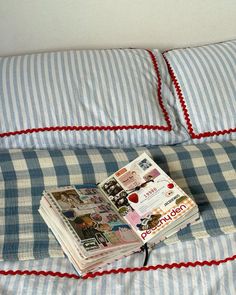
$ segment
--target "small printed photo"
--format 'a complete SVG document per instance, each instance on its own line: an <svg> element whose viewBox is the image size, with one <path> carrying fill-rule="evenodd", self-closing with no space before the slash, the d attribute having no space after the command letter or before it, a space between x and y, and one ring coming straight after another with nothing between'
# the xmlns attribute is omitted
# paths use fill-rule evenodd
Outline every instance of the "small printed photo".
<svg viewBox="0 0 236 295"><path fill-rule="evenodd" d="M144 218L141 218L141 223L136 225L140 231L142 231L150 229L154 227L158 224L160 217L161 219L161 214L156 213L154 216L153 214L148 216Z"/></svg>
<svg viewBox="0 0 236 295"><path fill-rule="evenodd" d="M73 219L69 219L69 221L72 226L78 235L81 240L84 240L94 238L96 233L101 233L96 228L97 223L91 218L89 214L85 214L87 215L79 216L74 216L76 217L72 220ZM67 215L68 217L68 214Z"/></svg>
<svg viewBox="0 0 236 295"><path fill-rule="evenodd" d="M114 196L109 196L110 200L114 203L114 205L118 208L125 206L128 206L129 208L130 205L127 198L128 195L126 191L122 190L124 191L122 191L118 194Z"/></svg>
<svg viewBox="0 0 236 295"><path fill-rule="evenodd" d="M133 189L141 184L143 181L142 177L141 177L137 171L133 169L127 172L120 177L119 176L119 181L121 182L123 187L128 190Z"/></svg>
<svg viewBox="0 0 236 295"><path fill-rule="evenodd" d="M101 224L97 222L99 220L100 223L102 217L99 214L95 215L90 214L86 214L84 215L75 217L73 220L69 219L69 221L71 225L74 229L81 240L82 241L87 242L87 240L96 242L95 244L91 245L91 250L95 248L96 248L96 244L98 244L100 249L100 247L105 247L109 246L110 242L109 241L104 234L105 231L110 231L111 229L109 225L110 224ZM88 244L88 249L90 248Z"/></svg>
<svg viewBox="0 0 236 295"><path fill-rule="evenodd" d="M143 177L145 180L146 181L150 181L154 179L161 174L160 173L160 172L156 169L154 169L148 172L148 173L143 176Z"/></svg>
<svg viewBox="0 0 236 295"><path fill-rule="evenodd" d="M52 192L53 197L54 197L61 208L63 210L71 209L72 208L76 208L78 205L83 203L83 202L80 198L76 190L72 189L68 189L68 190L59 191L55 192Z"/></svg>
<svg viewBox="0 0 236 295"><path fill-rule="evenodd" d="M119 219L118 215L116 214L111 213L106 216L108 223L113 222L117 222Z"/></svg>
<svg viewBox="0 0 236 295"><path fill-rule="evenodd" d="M102 203L104 202L104 198L103 197L100 193L95 193L97 194L81 195L80 194L80 198L84 204L90 204L92 203L97 204Z"/></svg>
<svg viewBox="0 0 236 295"><path fill-rule="evenodd" d="M120 184L119 184L115 178L110 178L107 182L103 184L102 189L110 196L114 196L116 195L123 190L123 189Z"/></svg>
<svg viewBox="0 0 236 295"><path fill-rule="evenodd" d="M144 159L138 163L139 167L145 171L146 170L152 166L152 165L146 158Z"/></svg>
<svg viewBox="0 0 236 295"><path fill-rule="evenodd" d="M102 220L102 216L98 213L91 213L90 216L95 222L101 222Z"/></svg>
<svg viewBox="0 0 236 295"><path fill-rule="evenodd" d="M81 188L80 190L79 188L79 193L80 193L84 195L90 195L97 194L98 193L98 189L94 188Z"/></svg>
<svg viewBox="0 0 236 295"><path fill-rule="evenodd" d="M176 204L178 205L183 202L189 199L188 198L187 196L182 196L177 199L176 200Z"/></svg>
<svg viewBox="0 0 236 295"><path fill-rule="evenodd" d="M112 210L111 207L111 205L109 204L104 203L100 205L99 204L98 209L100 213L104 213L108 212Z"/></svg>
<svg viewBox="0 0 236 295"><path fill-rule="evenodd" d="M99 246L95 238L91 239L90 239L83 242L83 245L86 250L89 251L96 249L99 249Z"/></svg>
<svg viewBox="0 0 236 295"><path fill-rule="evenodd" d="M131 211L130 208L132 207L128 206L130 207L125 206L121 206L123 207L120 207L118 211L121 216L125 216Z"/></svg>
<svg viewBox="0 0 236 295"><path fill-rule="evenodd" d="M69 209L71 210L66 210L62 212L64 216L70 220L74 220L76 216L76 215L73 209Z"/></svg>

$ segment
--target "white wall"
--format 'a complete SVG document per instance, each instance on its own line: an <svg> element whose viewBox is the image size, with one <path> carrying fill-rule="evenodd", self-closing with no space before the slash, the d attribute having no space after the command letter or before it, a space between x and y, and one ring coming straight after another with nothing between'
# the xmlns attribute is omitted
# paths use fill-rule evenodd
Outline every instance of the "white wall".
<svg viewBox="0 0 236 295"><path fill-rule="evenodd" d="M0 56L7 55L52 50L75 48L100 48L123 47L145 47L162 49L215 42L236 38L236 0L230 0L36 0L0 0Z"/></svg>

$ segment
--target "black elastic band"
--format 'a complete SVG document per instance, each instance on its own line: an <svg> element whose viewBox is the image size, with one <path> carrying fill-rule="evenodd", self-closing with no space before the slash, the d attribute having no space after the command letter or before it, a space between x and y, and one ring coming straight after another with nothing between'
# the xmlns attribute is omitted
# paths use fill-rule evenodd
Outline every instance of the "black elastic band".
<svg viewBox="0 0 236 295"><path fill-rule="evenodd" d="M149 253L147 244L146 243L141 247L142 251L146 252L145 253L145 257L144 261L143 266L146 266L148 262L149 257Z"/></svg>

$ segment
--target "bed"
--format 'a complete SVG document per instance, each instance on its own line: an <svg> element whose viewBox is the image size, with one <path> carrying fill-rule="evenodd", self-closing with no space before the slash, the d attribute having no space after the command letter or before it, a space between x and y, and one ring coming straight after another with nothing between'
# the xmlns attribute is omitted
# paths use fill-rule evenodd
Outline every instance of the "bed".
<svg viewBox="0 0 236 295"><path fill-rule="evenodd" d="M67 50L5 56L0 58L0 192L0 294L192 294L235 294L236 286L236 132L236 39L222 39L223 42L165 50L136 48L114 49ZM143 252L133 254L86 275L80 277L64 255L59 244L38 213L42 190L60 186L94 183L98 183L144 152L148 153L164 171L188 194L197 202L200 212L200 219L157 245L151 252L147 266L143 266L144 258Z"/></svg>

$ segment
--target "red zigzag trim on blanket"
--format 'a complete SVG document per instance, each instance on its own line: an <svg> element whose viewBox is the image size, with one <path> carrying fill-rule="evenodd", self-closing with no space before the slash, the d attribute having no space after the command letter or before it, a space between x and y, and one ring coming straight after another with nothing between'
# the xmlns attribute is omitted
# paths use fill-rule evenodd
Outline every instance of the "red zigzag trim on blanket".
<svg viewBox="0 0 236 295"><path fill-rule="evenodd" d="M215 136L229 134L232 132L236 132L236 128L230 128L226 130L213 131L209 131L197 134L194 132L193 128L188 111L179 83L171 66L164 53L163 52L163 56L166 62L168 69L170 75L176 91L178 97L183 111L185 120L187 125L188 130L191 137L191 138L195 139L199 139L205 137Z"/></svg>
<svg viewBox="0 0 236 295"><path fill-rule="evenodd" d="M166 122L168 126L150 125L142 125L144 124L136 125L129 125L107 126L55 126L36 128L25 129L25 130L12 131L0 133L0 138L24 134L51 131L114 131L118 130L141 129L154 130L171 131L172 129L170 119L167 111L166 111L161 93L161 89L162 85L161 78L156 58L150 49L146 49L150 56L158 82L157 85L157 95L158 101Z"/></svg>
<svg viewBox="0 0 236 295"><path fill-rule="evenodd" d="M129 268L122 268L100 271L98 271L93 273L89 273L81 277L75 274L63 273L59 272L47 271L25 270L0 270L0 275L23 275L48 276L64 278L82 279L86 279L93 278L105 275L124 273L142 271L146 271L162 269L169 269L185 267L185 268L192 267L213 266L217 266L226 262L236 260L236 255L234 255L221 260L213 260L209 261L205 260L203 261L187 262L173 263L169 264L167 263L162 265L158 264L154 266L141 267Z"/></svg>

